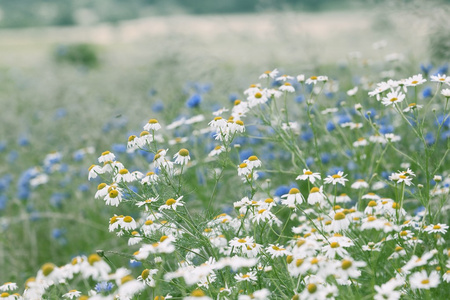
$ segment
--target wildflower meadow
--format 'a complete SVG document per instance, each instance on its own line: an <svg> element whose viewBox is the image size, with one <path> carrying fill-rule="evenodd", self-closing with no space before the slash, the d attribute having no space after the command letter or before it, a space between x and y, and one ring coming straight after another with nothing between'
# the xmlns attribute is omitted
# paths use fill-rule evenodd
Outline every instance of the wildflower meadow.
<svg viewBox="0 0 450 300"><path fill-rule="evenodd" d="M0 225L1 299L240 299L448 299L450 292L449 194L450 180L450 74L447 62L429 63L425 57L418 62L401 54L384 52L389 45L382 39L371 46L377 54L368 61L356 52L349 53L344 62L307 65L253 65L238 80L219 85L230 77L222 76L214 83L183 80L183 75L165 73L164 67L176 71L169 58L157 70L167 84L148 89L143 101L121 85L124 79L134 83L134 91L142 88L145 78L118 78L109 95L94 92L101 89L101 79L85 66L55 65L53 70L63 70L61 86L36 87L16 68L3 73L3 88L10 82L22 90L15 99L15 113L27 112L27 121L17 126L23 133L0 142L0 153L3 163L0 176ZM53 107L30 109L23 98L31 97L38 88L68 102L72 110ZM103 100L92 115L83 97ZM85 90L75 79L80 73L93 85ZM39 131L40 122L43 127L39 138L26 133ZM132 117L125 118L127 107L133 107ZM47 78L48 84L59 75L53 74ZM116 97L130 97L124 103ZM56 55L65 55L60 46ZM5 117L5 122L14 123L14 119ZM64 94L75 95L67 101Z"/></svg>

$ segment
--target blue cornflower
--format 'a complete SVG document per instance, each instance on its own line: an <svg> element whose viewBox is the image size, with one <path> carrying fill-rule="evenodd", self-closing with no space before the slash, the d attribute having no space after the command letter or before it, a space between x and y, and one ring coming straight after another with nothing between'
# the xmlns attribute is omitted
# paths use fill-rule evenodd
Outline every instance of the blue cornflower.
<svg viewBox="0 0 450 300"><path fill-rule="evenodd" d="M196 93L195 93L187 100L186 105L189 108L194 108L199 107L200 104L202 99L201 98L200 94Z"/></svg>
<svg viewBox="0 0 450 300"><path fill-rule="evenodd" d="M110 282L102 281L104 282L100 282L95 285L95 289L97 293L108 292L110 292L114 286L114 284Z"/></svg>
<svg viewBox="0 0 450 300"><path fill-rule="evenodd" d="M427 88L423 89L422 93L422 97L425 98L431 97L432 95L432 88L430 87L425 87Z"/></svg>
<svg viewBox="0 0 450 300"><path fill-rule="evenodd" d="M422 64L421 63L420 68L423 73L425 73L425 76L427 76L433 67L434 66L430 63L426 64Z"/></svg>
<svg viewBox="0 0 450 300"><path fill-rule="evenodd" d="M152 107L152 111L156 113L158 113L164 110L164 103L161 101L159 100L153 104Z"/></svg>

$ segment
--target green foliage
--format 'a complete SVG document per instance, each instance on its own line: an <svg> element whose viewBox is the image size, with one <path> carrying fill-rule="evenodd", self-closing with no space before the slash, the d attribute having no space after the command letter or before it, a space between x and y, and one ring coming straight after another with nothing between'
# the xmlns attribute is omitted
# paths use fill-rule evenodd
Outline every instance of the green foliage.
<svg viewBox="0 0 450 300"><path fill-rule="evenodd" d="M91 68L96 67L100 64L98 49L95 45L83 43L76 44L60 45L56 46L53 52L53 56L55 61L59 63L66 63L78 66L81 66Z"/></svg>

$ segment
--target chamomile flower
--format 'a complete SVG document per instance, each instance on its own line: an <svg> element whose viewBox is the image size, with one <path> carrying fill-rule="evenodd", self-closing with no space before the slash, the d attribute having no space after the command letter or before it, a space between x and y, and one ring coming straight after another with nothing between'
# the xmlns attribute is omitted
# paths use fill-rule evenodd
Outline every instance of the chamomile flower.
<svg viewBox="0 0 450 300"><path fill-rule="evenodd" d="M303 174L298 176L296 179L297 180L309 180L313 185L317 178L318 181L319 179L320 181L321 177L320 173L314 173L308 169L303 169Z"/></svg>
<svg viewBox="0 0 450 300"><path fill-rule="evenodd" d="M368 183L364 180L362 179L360 179L358 180L351 185L351 188L354 189L365 189L369 187Z"/></svg>
<svg viewBox="0 0 450 300"><path fill-rule="evenodd" d="M11 282L8 282L4 283L4 284L0 286L0 291L2 292L6 292L16 290L18 287L16 283Z"/></svg>
<svg viewBox="0 0 450 300"><path fill-rule="evenodd" d="M344 186L345 186L345 182L349 180L345 178L347 175L348 174L344 175L344 172L340 171L336 174L327 176L328 177L324 179L324 183L336 185L338 183Z"/></svg>
<svg viewBox="0 0 450 300"><path fill-rule="evenodd" d="M419 105L415 103L410 103L404 110L403 108L403 112L408 112L412 111L411 112L417 109L420 109L424 107L421 105Z"/></svg>
<svg viewBox="0 0 450 300"><path fill-rule="evenodd" d="M281 222L274 214L269 211L271 210L264 208L260 208L262 209L257 210L253 216L252 217L252 221L258 224L262 223L266 223L270 226L273 222L274 223L280 226Z"/></svg>
<svg viewBox="0 0 450 300"><path fill-rule="evenodd" d="M108 188L108 192L104 198L105 204L108 205L115 206L117 207L122 201L122 189L115 186L116 185L112 185Z"/></svg>
<svg viewBox="0 0 450 300"><path fill-rule="evenodd" d="M286 248L277 244L276 245L270 244L269 247L266 248L266 252L268 252L271 256L273 260L275 257L279 257L289 255L290 253Z"/></svg>
<svg viewBox="0 0 450 300"><path fill-rule="evenodd" d="M432 82L445 83L450 83L450 77L445 74L439 74L435 75L431 75L430 77Z"/></svg>
<svg viewBox="0 0 450 300"><path fill-rule="evenodd" d="M406 86L416 86L425 83L427 80L423 78L422 74L417 74L407 79L405 83Z"/></svg>
<svg viewBox="0 0 450 300"><path fill-rule="evenodd" d="M143 238L140 235L138 231L134 231L132 232L131 233L132 237L128 240L128 246L136 245L137 244L141 242Z"/></svg>
<svg viewBox="0 0 450 300"><path fill-rule="evenodd" d="M124 230L132 230L136 229L137 225L135 220L130 216L125 216L119 220L119 226Z"/></svg>
<svg viewBox="0 0 450 300"><path fill-rule="evenodd" d="M387 97L382 98L381 102L386 106L395 105L401 102L405 99L405 94L404 94L398 90L400 89L398 87L396 91L392 90L385 96Z"/></svg>
<svg viewBox="0 0 450 300"><path fill-rule="evenodd" d="M320 186L320 188L316 187L314 187L310 190L310 194L308 196L307 200L308 204L313 205L314 205L317 203L321 204L323 203L325 199L325 195L323 192L323 186Z"/></svg>
<svg viewBox="0 0 450 300"><path fill-rule="evenodd" d="M426 232L430 234L436 233L440 233L445 234L447 231L449 227L448 225L439 223L440 224L432 225L434 224L429 225L424 229L425 231Z"/></svg>
<svg viewBox="0 0 450 300"><path fill-rule="evenodd" d="M249 168L252 169L257 167L261 167L261 162L258 158L257 156L252 155L246 160L244 160L244 164L245 162Z"/></svg>
<svg viewBox="0 0 450 300"><path fill-rule="evenodd" d="M294 79L294 77L292 76L287 75L283 75L278 77L274 80L279 81L286 82Z"/></svg>
<svg viewBox="0 0 450 300"><path fill-rule="evenodd" d="M341 262L340 267L336 275L341 279L346 280L349 278L356 278L360 277L361 273L358 269L366 266L366 263L362 261L355 261L353 258L349 257L345 257Z"/></svg>
<svg viewBox="0 0 450 300"><path fill-rule="evenodd" d="M266 71L258 77L260 78L258 79L263 79L270 78L274 79L277 76L279 72L277 69L275 69L271 71Z"/></svg>
<svg viewBox="0 0 450 300"><path fill-rule="evenodd" d="M257 271L251 271L253 272L243 273L236 274L234 277L237 282L244 282L242 281L252 282L257 281L256 272Z"/></svg>
<svg viewBox="0 0 450 300"><path fill-rule="evenodd" d="M309 85L310 84L316 84L318 80L318 77L316 76L312 76L310 77L307 79L306 79L305 83Z"/></svg>
<svg viewBox="0 0 450 300"><path fill-rule="evenodd" d="M347 91L347 95L349 96L353 96L357 93L358 89L358 87L355 87Z"/></svg>
<svg viewBox="0 0 450 300"><path fill-rule="evenodd" d="M450 99L450 89L444 89L441 91L441 95L442 95L448 99L449 97ZM450 85L450 81L449 79L449 83Z"/></svg>
<svg viewBox="0 0 450 300"><path fill-rule="evenodd" d="M70 290L68 293L64 294L63 295L64 298L71 299L79 297L81 294L81 292L76 290Z"/></svg>
<svg viewBox="0 0 450 300"><path fill-rule="evenodd" d="M98 159L99 164L100 163L104 163L108 161L114 161L116 157L115 156L114 154L109 151L104 151Z"/></svg>
<svg viewBox="0 0 450 300"><path fill-rule="evenodd" d="M291 188L288 194L282 195L281 198L286 198L282 200L282 204L285 205L286 205L290 208L295 208L296 206L296 204L300 204L304 202L305 200L303 196L297 188Z"/></svg>
<svg viewBox="0 0 450 300"><path fill-rule="evenodd" d="M171 198L166 201L164 205L160 206L159 209L161 211L167 209L172 209L177 210L175 209L179 206L184 206L184 202L180 200L184 197L182 196L179 197L179 198L175 200L176 199Z"/></svg>
<svg viewBox="0 0 450 300"><path fill-rule="evenodd" d="M208 155L210 157L218 155L226 150L224 146L219 145L215 147Z"/></svg>
<svg viewBox="0 0 450 300"><path fill-rule="evenodd" d="M147 124L143 127L144 130L149 131L159 131L157 130L161 129L161 125L159 123L156 119L150 119Z"/></svg>
<svg viewBox="0 0 450 300"><path fill-rule="evenodd" d="M348 255L348 253L345 249L339 242L335 241L334 241L322 247L322 251L325 256L329 258L333 259L337 256L344 257Z"/></svg>
<svg viewBox="0 0 450 300"><path fill-rule="evenodd" d="M432 271L428 276L427 271L423 270L422 271L413 273L410 277L409 280L412 289L427 289L434 288L438 286L440 282L440 277L437 271Z"/></svg>
<svg viewBox="0 0 450 300"><path fill-rule="evenodd" d="M150 172L146 173L145 177L142 178L141 181L142 184L153 184L158 182L158 175L154 172Z"/></svg>
<svg viewBox="0 0 450 300"><path fill-rule="evenodd" d="M362 138L358 138L357 141L353 142L353 146L356 147L363 147L368 145L368 141L365 138L361 137Z"/></svg>
<svg viewBox="0 0 450 300"><path fill-rule="evenodd" d="M95 165L91 165L88 170L89 172L88 176L88 180L90 180L95 178L99 175L97 174L104 174L105 172L101 166Z"/></svg>
<svg viewBox="0 0 450 300"><path fill-rule="evenodd" d="M116 175L114 179L115 182L133 182L136 178L126 169L124 168L120 170L119 171Z"/></svg>
<svg viewBox="0 0 450 300"><path fill-rule="evenodd" d="M175 164L186 165L190 159L189 152L188 150L183 148L184 149L179 150L179 152L174 155L175 160Z"/></svg>
<svg viewBox="0 0 450 300"><path fill-rule="evenodd" d="M246 176L251 173L251 168L249 167L247 163L244 162L239 165L238 166L238 175L241 176Z"/></svg>
<svg viewBox="0 0 450 300"><path fill-rule="evenodd" d="M349 225L350 225L350 221L346 218L345 214L341 212L337 212L334 216L329 228L332 232L337 232L342 231L348 229Z"/></svg>
<svg viewBox="0 0 450 300"><path fill-rule="evenodd" d="M279 89L280 91L292 93L295 92L295 88L293 87L291 83L287 82L284 83L284 84L279 87Z"/></svg>
<svg viewBox="0 0 450 300"><path fill-rule="evenodd" d="M335 202L338 203L347 203L352 201L352 200L347 194L343 193L335 197Z"/></svg>

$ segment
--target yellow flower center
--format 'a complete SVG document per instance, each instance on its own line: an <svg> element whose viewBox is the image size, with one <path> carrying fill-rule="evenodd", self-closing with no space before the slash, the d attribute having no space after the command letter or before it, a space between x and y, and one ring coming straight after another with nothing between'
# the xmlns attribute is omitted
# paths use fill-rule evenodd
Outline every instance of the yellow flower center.
<svg viewBox="0 0 450 300"><path fill-rule="evenodd" d="M291 188L289 192L289 194L297 194L301 192L296 188Z"/></svg>
<svg viewBox="0 0 450 300"><path fill-rule="evenodd" d="M244 122L240 120L237 120L236 123L237 125L244 126Z"/></svg>
<svg viewBox="0 0 450 300"><path fill-rule="evenodd" d="M402 236L407 236L408 234L408 232L406 231L401 231L400 234Z"/></svg>
<svg viewBox="0 0 450 300"><path fill-rule="evenodd" d="M410 83L412 84L417 84L419 82L415 80Z"/></svg>
<svg viewBox="0 0 450 300"><path fill-rule="evenodd" d="M255 95L255 98L259 98L258 99L262 97L262 94L260 92L256 92L258 93L255 93L254 97Z"/></svg>
<svg viewBox="0 0 450 300"><path fill-rule="evenodd" d="M54 269L56 266L54 264L50 263L45 263L47 264L44 264L41 268L42 271L44 276L47 276L52 273Z"/></svg>
<svg viewBox="0 0 450 300"><path fill-rule="evenodd" d="M335 220L341 220L345 218L345 214L344 214L340 212L339 212L335 214L334 219Z"/></svg>
<svg viewBox="0 0 450 300"><path fill-rule="evenodd" d="M136 135L131 135L130 137L129 135L128 142L129 142L133 141L136 137Z"/></svg>
<svg viewBox="0 0 450 300"><path fill-rule="evenodd" d="M311 283L307 285L307 289L310 294L312 294L316 292L317 290L317 286L313 283Z"/></svg>
<svg viewBox="0 0 450 300"><path fill-rule="evenodd" d="M184 149L179 150L179 152L178 152L180 156L187 157L189 155L189 151L188 150L183 148Z"/></svg>
<svg viewBox="0 0 450 300"><path fill-rule="evenodd" d="M156 296L155 295L154 300L165 300L165 297L163 296Z"/></svg>
<svg viewBox="0 0 450 300"><path fill-rule="evenodd" d="M4 292L0 294L1 299L2 298L6 298L9 297L10 294L6 292Z"/></svg>
<svg viewBox="0 0 450 300"><path fill-rule="evenodd" d="M333 176L332 174L332 178L337 179L343 177L337 174L334 174Z"/></svg>
<svg viewBox="0 0 450 300"><path fill-rule="evenodd" d="M133 277L130 275L126 275L128 276L124 276L121 280L121 284L123 285L125 283L133 280Z"/></svg>
<svg viewBox="0 0 450 300"><path fill-rule="evenodd" d="M425 279L420 282L425 285L428 284L429 284L430 281L427 279Z"/></svg>
<svg viewBox="0 0 450 300"><path fill-rule="evenodd" d="M312 80L316 80L319 78L316 76L311 76L310 79Z"/></svg>
<svg viewBox="0 0 450 300"><path fill-rule="evenodd" d="M398 98L394 97L390 99L390 102L394 102L398 100Z"/></svg>
<svg viewBox="0 0 450 300"><path fill-rule="evenodd" d="M104 156L110 154L110 151L106 151L102 153L101 156Z"/></svg>
<svg viewBox="0 0 450 300"><path fill-rule="evenodd" d="M262 209L258 211L258 214L261 214L265 212L266 210L267 209Z"/></svg>
<svg viewBox="0 0 450 300"><path fill-rule="evenodd" d="M149 269L144 269L141 274L142 279L145 280L148 278L149 274Z"/></svg>
<svg viewBox="0 0 450 300"><path fill-rule="evenodd" d="M88 171L90 171L97 165L92 164L94 165L91 165L88 169Z"/></svg>
<svg viewBox="0 0 450 300"><path fill-rule="evenodd" d="M167 206L171 206L176 203L176 200L172 198L171 198L167 200L166 203Z"/></svg>
<svg viewBox="0 0 450 300"><path fill-rule="evenodd" d="M127 223L131 223L133 219L131 216L127 216L123 218L123 221Z"/></svg>
<svg viewBox="0 0 450 300"><path fill-rule="evenodd" d="M264 202L267 203L273 203L273 199L271 198L267 198L267 200L266 198Z"/></svg>
<svg viewBox="0 0 450 300"><path fill-rule="evenodd" d="M310 192L311 193L315 193L320 192L320 189L316 187L313 187Z"/></svg>
<svg viewBox="0 0 450 300"><path fill-rule="evenodd" d="M196 297L204 297L205 295L205 294L202 290L198 289L195 290L191 292L191 296Z"/></svg>
<svg viewBox="0 0 450 300"><path fill-rule="evenodd" d="M237 99L239 100L235 100L234 103L235 106L239 105L241 102L241 100Z"/></svg>
<svg viewBox="0 0 450 300"><path fill-rule="evenodd" d="M151 119L147 122L150 124L155 124L159 122L155 119Z"/></svg>
<svg viewBox="0 0 450 300"><path fill-rule="evenodd" d="M397 246L395 249L396 252L402 251L404 248L400 246Z"/></svg>
<svg viewBox="0 0 450 300"><path fill-rule="evenodd" d="M314 257L311 261L311 264L317 264L319 261L319 259Z"/></svg>
<svg viewBox="0 0 450 300"><path fill-rule="evenodd" d="M436 230L441 229L441 226L439 225L434 225L433 228L434 229Z"/></svg>
<svg viewBox="0 0 450 300"><path fill-rule="evenodd" d="M238 239L238 242L241 243L246 243L246 239Z"/></svg>
<svg viewBox="0 0 450 300"><path fill-rule="evenodd" d="M101 257L97 254L91 254L88 258L88 262L92 267L94 263L97 262L101 261Z"/></svg>
<svg viewBox="0 0 450 300"><path fill-rule="evenodd" d="M119 194L120 193L116 190L111 190L109 193L109 197L112 198L116 198Z"/></svg>
<svg viewBox="0 0 450 300"><path fill-rule="evenodd" d="M293 260L293 256L292 255L288 255L286 259L286 261L289 265Z"/></svg>
<svg viewBox="0 0 450 300"><path fill-rule="evenodd" d="M372 222L376 220L376 217L372 216L368 217L367 221L368 219L368 222Z"/></svg>
<svg viewBox="0 0 450 300"><path fill-rule="evenodd" d="M97 189L100 190L106 187L106 183L102 183L98 185Z"/></svg>
<svg viewBox="0 0 450 300"><path fill-rule="evenodd" d="M346 270L350 268L352 266L352 262L349 260L343 260L342 263L341 268L342 266L342 269Z"/></svg>
<svg viewBox="0 0 450 300"><path fill-rule="evenodd" d="M286 86L291 86L291 83L287 82L283 84Z"/></svg>
<svg viewBox="0 0 450 300"><path fill-rule="evenodd" d="M302 239L298 240L296 243L297 247L301 247L302 245L306 243L306 240Z"/></svg>
<svg viewBox="0 0 450 300"><path fill-rule="evenodd" d="M373 207L377 206L377 203L376 202L372 200L372 202L371 200L368 204L369 207Z"/></svg>
<svg viewBox="0 0 450 300"><path fill-rule="evenodd" d="M119 172L119 174L124 175L130 172L126 169L121 169Z"/></svg>
<svg viewBox="0 0 450 300"><path fill-rule="evenodd" d="M296 262L296 267L299 267L303 264L304 260L302 259L297 259Z"/></svg>
<svg viewBox="0 0 450 300"><path fill-rule="evenodd" d="M330 220L329 220L325 222L325 225L331 225L332 221Z"/></svg>
<svg viewBox="0 0 450 300"><path fill-rule="evenodd" d="M251 156L247 159L250 161L257 161L258 159L258 157L253 155L254 156Z"/></svg>
<svg viewBox="0 0 450 300"><path fill-rule="evenodd" d="M165 240L169 237L165 235L164 235L160 238L160 242L166 241Z"/></svg>
<svg viewBox="0 0 450 300"><path fill-rule="evenodd" d="M340 244L337 242L332 242L330 245L331 248L336 248L340 247Z"/></svg>

